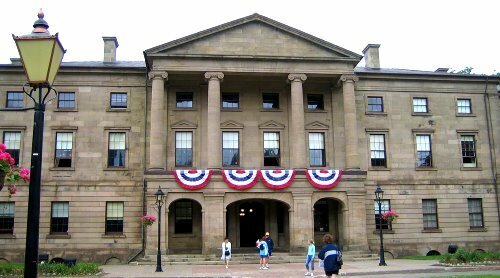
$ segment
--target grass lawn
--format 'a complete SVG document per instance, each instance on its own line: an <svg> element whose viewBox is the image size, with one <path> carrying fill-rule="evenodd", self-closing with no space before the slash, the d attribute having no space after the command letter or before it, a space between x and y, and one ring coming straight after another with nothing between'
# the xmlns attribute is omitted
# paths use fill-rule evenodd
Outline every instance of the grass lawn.
<svg viewBox="0 0 500 278"><path fill-rule="evenodd" d="M480 274L476 275L459 275L447 276L433 277L436 278L499 278L500 276L500 274Z"/></svg>

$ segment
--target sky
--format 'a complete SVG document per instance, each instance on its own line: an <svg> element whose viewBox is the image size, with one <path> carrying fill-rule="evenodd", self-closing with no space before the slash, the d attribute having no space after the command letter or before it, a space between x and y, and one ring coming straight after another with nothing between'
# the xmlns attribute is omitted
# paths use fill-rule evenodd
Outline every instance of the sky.
<svg viewBox="0 0 500 278"><path fill-rule="evenodd" d="M258 13L359 54L368 43L380 44L380 62L382 68L395 68L433 71L441 67L460 70L466 67L473 67L473 74L492 74L500 71L500 0L420 0L416 1L404 0L329 0L289 1L267 0L215 0L205 1L183 0L170 1L166 0L86 0L82 1L62 0L8 0L2 3L0 23L0 64L10 63L10 58L19 57L11 34L22 35L30 33L39 9L43 9L52 34L59 33L59 37L67 52L63 61L103 61L103 45L102 36L116 36L118 40L117 59L125 61L143 61L143 51L153 47L254 13Z"/></svg>

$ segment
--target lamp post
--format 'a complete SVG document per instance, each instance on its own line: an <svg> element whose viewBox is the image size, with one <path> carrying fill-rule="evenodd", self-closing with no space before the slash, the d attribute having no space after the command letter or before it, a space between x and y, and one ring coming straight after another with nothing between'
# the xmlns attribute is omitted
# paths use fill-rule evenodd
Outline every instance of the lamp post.
<svg viewBox="0 0 500 278"><path fill-rule="evenodd" d="M161 264L161 213L161 209L164 202L165 195L160 186L155 194L156 201L155 199L156 204L158 209L158 236L157 241L158 239L157 250L157 259L156 272L163 272Z"/></svg>
<svg viewBox="0 0 500 278"><path fill-rule="evenodd" d="M33 102L34 106L32 107L17 109L5 109L9 111L19 111L34 110L34 119L31 160L31 177L29 187L27 226L26 238L25 261L24 277L28 277L33 278L37 277L37 269L39 237L40 197L41 186L42 154L45 105L57 96L57 91L51 87L58 71L65 52L58 38L58 34L52 36L48 31L49 26L43 18L44 15L41 9L38 14L38 18L33 25L34 29L31 34L20 36L12 35L17 47L26 76L28 80L28 84L30 88L29 93L23 85L23 91ZM50 98L51 92L54 92L54 96Z"/></svg>
<svg viewBox="0 0 500 278"><path fill-rule="evenodd" d="M375 195L376 201L378 205L379 221L380 242L380 257L379 266L387 266L385 259L383 241L383 237L382 220L381 216L382 214L381 209L384 191L381 189L379 185L377 185L377 187L375 191Z"/></svg>

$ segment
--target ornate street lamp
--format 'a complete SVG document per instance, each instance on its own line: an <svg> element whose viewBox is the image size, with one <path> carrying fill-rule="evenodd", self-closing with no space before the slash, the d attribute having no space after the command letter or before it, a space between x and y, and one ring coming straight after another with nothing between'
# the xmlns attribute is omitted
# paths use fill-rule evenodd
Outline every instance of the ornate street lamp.
<svg viewBox="0 0 500 278"><path fill-rule="evenodd" d="M23 88L24 93L33 101L34 106L32 107L17 109L2 109L2 111L18 111L35 110L34 119L31 164L31 176L29 188L28 210L26 240L25 261L24 277L36 278L37 274L37 268L39 237L40 199L40 195L42 163L42 155L44 120L44 113L46 104L57 96L57 91L51 86L57 74L65 52L58 38L58 34L54 35L49 35L47 22L43 19L44 15L41 9L38 14L38 18L33 25L34 29L31 34L20 36L12 35L17 47L20 57L28 82ZM26 85L32 88L27 92ZM54 94L50 97L52 91Z"/></svg>
<svg viewBox="0 0 500 278"><path fill-rule="evenodd" d="M384 253L383 238L382 220L381 216L382 214L381 209L384 191L381 189L379 185L377 185L377 187L375 191L375 195L376 201L378 205L379 221L380 242L380 257L379 266L387 266L385 259Z"/></svg>
<svg viewBox="0 0 500 278"><path fill-rule="evenodd" d="M157 247L158 245L157 252L157 259L156 272L163 272L161 264L161 240L160 242L161 234L161 209L164 202L165 195L160 186L155 194L156 201L155 199L156 204L158 209L158 239L157 237L158 242Z"/></svg>

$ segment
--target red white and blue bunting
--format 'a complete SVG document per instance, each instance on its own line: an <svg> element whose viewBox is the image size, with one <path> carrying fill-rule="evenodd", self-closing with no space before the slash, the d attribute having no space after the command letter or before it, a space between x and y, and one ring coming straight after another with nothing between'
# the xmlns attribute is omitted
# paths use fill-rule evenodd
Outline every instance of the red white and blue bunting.
<svg viewBox="0 0 500 278"><path fill-rule="evenodd" d="M306 176L310 183L312 185L317 188L322 189L328 189L332 188L337 185L340 180L340 178L342 175L342 170L307 170L306 172Z"/></svg>
<svg viewBox="0 0 500 278"><path fill-rule="evenodd" d="M196 190L205 187L209 182L212 174L212 170L175 170L174 175L177 182L181 187L191 190Z"/></svg>
<svg viewBox="0 0 500 278"><path fill-rule="evenodd" d="M261 178L261 182L266 186L272 189L282 189L287 187L292 183L294 179L296 174L296 170L260 170Z"/></svg>
<svg viewBox="0 0 500 278"><path fill-rule="evenodd" d="M226 183L230 187L238 190L242 190L247 189L255 185L259 178L259 170L221 170L222 177Z"/></svg>

